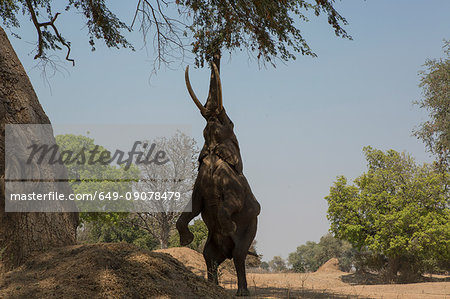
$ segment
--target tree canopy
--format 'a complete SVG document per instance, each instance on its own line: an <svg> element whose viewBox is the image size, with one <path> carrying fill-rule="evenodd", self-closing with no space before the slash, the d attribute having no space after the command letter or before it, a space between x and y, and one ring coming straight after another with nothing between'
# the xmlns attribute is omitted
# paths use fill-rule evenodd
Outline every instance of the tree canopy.
<svg viewBox="0 0 450 299"><path fill-rule="evenodd" d="M268 264L271 270L275 272L279 272L284 271L287 269L285 260L279 256L274 256L272 260L268 262Z"/></svg>
<svg viewBox="0 0 450 299"><path fill-rule="evenodd" d="M192 15L192 22L189 27L193 34L194 39L192 51L196 54L196 65L203 65L204 61L208 61L218 52L222 49L231 51L240 48L244 48L257 53L257 57L269 62L273 61L276 56L284 60L295 59L295 52L305 55L315 55L308 45L299 28L299 22L307 22L308 18L305 13L310 9L317 17L322 13L328 14L328 22L334 29L336 35L346 38L351 38L342 27L348 22L337 11L333 6L333 0L318 0L313 4L303 0L285 0L281 1L261 0L214 1L196 0L177 0L179 4L188 8Z"/></svg>
<svg viewBox="0 0 450 299"><path fill-rule="evenodd" d="M443 174L431 165L417 165L411 156L391 150L384 152L367 146L364 150L368 164L368 171L354 180L354 185L348 185L345 176L339 176L334 184L330 189L330 193L326 198L328 202L328 218L331 223L331 231L340 239L348 240L351 244L361 250L367 249L386 258L386 270L394 279L398 272L406 279L411 279L430 267L442 262L447 263L450 259L450 193L449 189L450 177L448 173Z"/></svg>
<svg viewBox="0 0 450 299"><path fill-rule="evenodd" d="M325 14L336 35L345 38L351 38L343 28L348 22L334 7L334 0L317 0L309 2L304 0L235 0L231 1L177 0L172 4L163 0L148 1L138 0L135 11L132 24L128 25L117 17L103 0L67 0L65 11L75 9L85 17L85 24L88 29L89 43L94 51L96 40L103 40L108 47L121 48L133 48L126 36L136 22L140 22L139 27L145 38L147 33L154 34L158 62L168 62L168 48L190 49L196 56L196 65L201 66L222 50L232 51L238 49L245 49L251 52L255 52L258 59L274 64L274 59L278 57L283 60L295 59L295 53L315 56L303 36L300 29L301 23L308 21L307 13L317 16ZM70 41L66 39L59 29L64 21L58 12L53 12L55 4L53 0L1 0L0 5L0 17L6 27L16 27L20 25L17 15L21 13L28 16L36 29L38 44L35 58L46 58L47 51L67 48L66 59L74 63L70 55ZM183 37L189 37L190 46L183 42ZM176 17L171 17L171 11L177 10Z"/></svg>
<svg viewBox="0 0 450 299"><path fill-rule="evenodd" d="M420 72L421 76L421 81L420 86L423 90L423 96L422 100L418 102L421 108L425 108L429 112L430 120L423 123L415 133L418 137L424 141L429 151L435 155L438 159L439 164L449 171L450 164L450 41L445 41L443 46L446 57L439 59L428 59L425 64L426 69Z"/></svg>

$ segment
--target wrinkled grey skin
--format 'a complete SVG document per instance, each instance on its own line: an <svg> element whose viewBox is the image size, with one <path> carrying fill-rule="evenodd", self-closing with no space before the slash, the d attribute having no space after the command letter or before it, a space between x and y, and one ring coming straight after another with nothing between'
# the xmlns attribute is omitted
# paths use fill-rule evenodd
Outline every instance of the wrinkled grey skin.
<svg viewBox="0 0 450 299"><path fill-rule="evenodd" d="M205 118L207 122L204 132L205 143L199 157L199 169L192 196L192 211L182 213L177 222L176 227L179 232L181 245L185 246L192 242L194 237L188 228L188 223L195 217L201 213L203 219L208 228L208 236L203 252L208 272L208 280L218 284L217 267L226 259L233 259L238 279L238 287L237 296L249 296L247 285L245 267L245 260L250 246L256 234L257 226L257 217L260 212L260 206L253 194L248 182L242 172L243 168L238 142L233 130L234 125L227 115L222 105L220 79L218 70L214 62L211 67L213 80L215 79L216 85L211 84L206 108L201 105L193 92L188 79L188 67L186 71L186 83L191 96ZM216 90L210 90L215 86ZM215 95L215 99L211 98Z"/></svg>

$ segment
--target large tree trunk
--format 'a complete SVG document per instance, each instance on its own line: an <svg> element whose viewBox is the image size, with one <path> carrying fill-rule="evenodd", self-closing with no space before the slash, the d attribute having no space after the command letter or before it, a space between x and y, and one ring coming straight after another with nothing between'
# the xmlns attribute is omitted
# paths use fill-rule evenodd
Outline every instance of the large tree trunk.
<svg viewBox="0 0 450 299"><path fill-rule="evenodd" d="M160 241L160 245L161 249L167 249L169 245L170 229L165 224L161 229Z"/></svg>
<svg viewBox="0 0 450 299"><path fill-rule="evenodd" d="M0 150L0 268L10 269L22 263L32 254L49 248L73 244L76 242L76 229L78 222L78 213L5 213L5 124L50 124L49 120L39 102L29 79L15 52L10 43L4 30L0 27L0 111L1 125ZM70 188L67 183L57 188Z"/></svg>

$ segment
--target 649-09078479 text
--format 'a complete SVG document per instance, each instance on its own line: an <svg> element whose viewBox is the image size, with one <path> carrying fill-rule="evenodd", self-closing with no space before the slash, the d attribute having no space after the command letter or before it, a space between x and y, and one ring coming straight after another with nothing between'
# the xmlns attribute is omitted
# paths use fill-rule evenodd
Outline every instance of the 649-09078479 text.
<svg viewBox="0 0 450 299"><path fill-rule="evenodd" d="M92 201L96 200L105 201L125 200L160 201L180 200L181 196L181 192L164 191L166 192L127 192L123 193L115 192L100 192L96 191L92 193L72 193L68 195L58 192L38 193L34 192L28 193L14 193L10 194L10 201L62 201L71 200L84 201Z"/></svg>

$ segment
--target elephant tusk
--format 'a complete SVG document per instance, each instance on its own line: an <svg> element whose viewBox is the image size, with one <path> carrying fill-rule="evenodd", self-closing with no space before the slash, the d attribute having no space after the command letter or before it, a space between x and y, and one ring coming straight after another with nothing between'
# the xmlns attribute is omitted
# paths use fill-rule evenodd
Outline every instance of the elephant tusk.
<svg viewBox="0 0 450 299"><path fill-rule="evenodd" d="M206 113L206 109L200 102L196 96L191 86L189 79L189 73L188 75L189 66L187 66L185 72L185 79L187 88L190 95L192 99L196 105L199 109L202 114L205 115Z"/></svg>
<svg viewBox="0 0 450 299"><path fill-rule="evenodd" d="M212 66L214 70L215 74L217 87L218 105L219 112L223 110L223 109L222 90L220 76L218 69L215 63L213 62L212 61Z"/></svg>

